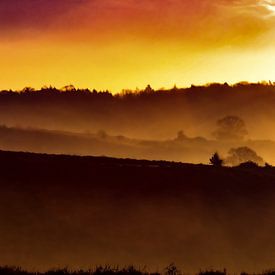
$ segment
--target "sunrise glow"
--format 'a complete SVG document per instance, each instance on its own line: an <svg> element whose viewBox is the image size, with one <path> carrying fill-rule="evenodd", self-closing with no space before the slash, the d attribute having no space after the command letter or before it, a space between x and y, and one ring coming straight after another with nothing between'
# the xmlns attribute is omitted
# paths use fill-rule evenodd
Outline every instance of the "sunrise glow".
<svg viewBox="0 0 275 275"><path fill-rule="evenodd" d="M118 92L124 88L142 88L149 83L156 88L177 86L211 82L224 82L275 80L274 45L275 10L274 1L244 0L238 1L214 0L202 1L156 0L152 1L112 0L50 1L36 1L27 0L21 1L1 1L0 6L1 61L0 78L1 88L10 88L19 89L30 85L38 88L44 85L52 85L60 87L70 83L83 88L109 89L113 92Z"/></svg>

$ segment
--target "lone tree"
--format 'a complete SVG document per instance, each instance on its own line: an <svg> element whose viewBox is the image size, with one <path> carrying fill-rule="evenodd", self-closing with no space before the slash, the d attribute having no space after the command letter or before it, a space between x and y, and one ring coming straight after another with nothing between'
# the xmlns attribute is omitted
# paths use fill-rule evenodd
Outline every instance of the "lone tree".
<svg viewBox="0 0 275 275"><path fill-rule="evenodd" d="M178 141L183 141L187 139L188 138L182 130L180 130L177 134L177 136L175 140Z"/></svg>
<svg viewBox="0 0 275 275"><path fill-rule="evenodd" d="M226 163L227 164L231 166L237 166L243 163L252 162L258 165L264 166L264 161L262 157L261 157L252 149L248 147L244 146L245 147L232 148L229 150L228 155L228 156L225 161Z"/></svg>
<svg viewBox="0 0 275 275"><path fill-rule="evenodd" d="M149 85L148 84L144 90L144 92L149 94L154 92L154 89Z"/></svg>
<svg viewBox="0 0 275 275"><path fill-rule="evenodd" d="M248 134L245 123L242 119L237 116L227 116L217 121L217 127L216 131L213 132L214 137L218 140L228 141L237 140L243 140L246 135Z"/></svg>
<svg viewBox="0 0 275 275"><path fill-rule="evenodd" d="M210 158L210 162L213 166L218 167L222 167L223 163L223 161L220 157L218 153L216 153L218 152L214 153L212 157Z"/></svg>

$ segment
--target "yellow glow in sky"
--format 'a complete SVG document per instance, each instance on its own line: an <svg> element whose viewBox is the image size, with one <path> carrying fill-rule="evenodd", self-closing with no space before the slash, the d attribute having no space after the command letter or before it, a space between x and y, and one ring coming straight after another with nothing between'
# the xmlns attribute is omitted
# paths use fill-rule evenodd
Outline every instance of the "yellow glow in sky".
<svg viewBox="0 0 275 275"><path fill-rule="evenodd" d="M178 86L186 86L211 82L227 82L271 80L275 81L275 8L275 0L242 0L191 1L168 0L139 1L129 0L76 1L69 5L57 0L55 6L44 0L44 13L48 13L49 21L38 16L41 11L29 0L25 0L25 6L21 8L19 0L12 5L4 0L0 7L1 24L0 53L1 60L0 75L0 89L21 89L26 86L39 88L46 84L61 87L70 83L82 88L110 89L113 93L125 88L143 88L149 83L155 88ZM12 13L16 20L4 16L4 11ZM24 19L31 14L33 19ZM29 9L23 9L29 3Z"/></svg>

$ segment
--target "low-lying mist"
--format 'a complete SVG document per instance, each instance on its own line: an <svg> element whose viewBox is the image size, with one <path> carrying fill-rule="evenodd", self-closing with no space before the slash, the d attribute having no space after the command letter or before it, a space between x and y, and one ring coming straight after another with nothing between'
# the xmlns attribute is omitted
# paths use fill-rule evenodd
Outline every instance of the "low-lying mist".
<svg viewBox="0 0 275 275"><path fill-rule="evenodd" d="M83 132L87 131L96 132L103 129L112 135L125 135L133 138L152 139L165 139L173 137L178 131L183 130L188 136L202 136L210 138L216 121L226 116L237 116L242 118L245 122L249 131L250 138L265 139L275 139L275 134L272 130L275 116L274 106L275 98L275 84L254 84L240 83L233 86L225 84L214 84L199 87L195 86L184 89L174 88L170 90L159 90L155 91L149 87L142 91L136 92L125 91L118 95L113 95L108 92L101 92L85 90L77 90L71 86L62 91L49 87L37 91L27 88L20 92L1 91L0 96L0 111L1 119L0 123L9 126L18 126L77 132Z"/></svg>
<svg viewBox="0 0 275 275"><path fill-rule="evenodd" d="M15 265L30 269L46 269L54 267L90 267L99 264L147 266L156 270L174 261L185 273L213 267L220 269L227 268L232 272L259 272L273 266L275 254L274 249L275 169L265 163L275 164L275 135L272 130L275 117L275 86L271 84L243 84L233 86L214 84L208 86L183 89L174 88L168 91L154 91L148 87L142 92L116 95L105 92L70 89L62 92L53 88L47 88L37 91L26 89L20 93L6 91L0 92L0 150L77 155L111 156L125 159L121 160L101 158L41 155L22 153L0 152L0 217L0 246L1 250L0 265ZM218 152L227 167L220 167L175 163L136 161L127 159L167 160L194 163L208 163L214 152ZM246 167L238 164L251 161L260 166Z"/></svg>
<svg viewBox="0 0 275 275"><path fill-rule="evenodd" d="M208 164L211 156L214 152L218 152L224 161L224 165L235 166L243 162L252 161L262 166L266 162L270 164L275 164L275 142L262 140L250 140L242 139L224 140L208 139L201 137L189 137L180 132L173 138L165 140L146 140L129 138L121 135L117 136L113 136L104 131L100 131L96 133L78 133L59 131L52 131L40 129L26 128L19 128L0 126L0 149L5 150L44 153L79 155L109 156L113 157L156 160L163 160L178 161L190 163L203 163Z"/></svg>
<svg viewBox="0 0 275 275"><path fill-rule="evenodd" d="M50 87L35 91L30 88L25 88L22 92L0 91L0 149L9 150L87 155L103 155L128 158L159 159L198 163L208 163L211 155L217 151L223 158L227 158L235 149L245 147L251 149L261 158L261 162L275 163L275 143L271 140L275 137L272 130L275 117L274 107L275 97L275 84L254 84L240 83L233 86L225 84L213 84L205 86L182 89L161 90L155 91L149 86L144 90L139 92L127 91L118 95L113 95L106 91L102 92L83 90L78 90L71 86L62 91ZM234 165L235 161L230 160L229 165Z"/></svg>
<svg viewBox="0 0 275 275"><path fill-rule="evenodd" d="M274 265L275 226L274 215L275 205L274 188L275 174L273 168L258 168L251 170L239 168L217 168L209 166L166 163L159 164L141 161L119 160L112 159L38 155L32 154L0 152L0 162L2 169L0 176L1 193L0 216L1 214L0 241L1 252L0 265L14 265L33 270L68 266L74 268L82 267L87 268L98 264L146 266L155 271L173 262L185 272L195 272L200 268L228 268L229 272L259 272Z"/></svg>

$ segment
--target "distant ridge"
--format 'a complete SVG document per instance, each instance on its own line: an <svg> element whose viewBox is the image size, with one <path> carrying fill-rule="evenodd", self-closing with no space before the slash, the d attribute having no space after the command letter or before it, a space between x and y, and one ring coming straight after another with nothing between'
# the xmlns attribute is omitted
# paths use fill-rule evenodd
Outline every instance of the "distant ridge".
<svg viewBox="0 0 275 275"><path fill-rule="evenodd" d="M148 160L140 159L122 158L118 158L103 156L93 156L87 155L83 156L66 154L57 154L39 153L19 151L10 151L0 150L0 160L4 159L7 160L12 159L24 161L25 160L27 161L31 159L37 160L38 159L45 159L49 161L54 160L59 160L66 161L68 160L76 162L89 162L93 164L100 165L128 166L137 166L143 167L141 166L156 167L172 167L177 168L189 166L208 166L210 165L199 164L195 164L178 162L161 160Z"/></svg>
<svg viewBox="0 0 275 275"><path fill-rule="evenodd" d="M119 93L114 94L115 96L119 95L123 97L124 96L135 95L156 94L160 93L161 94L164 92L168 94L170 92L185 92L197 90L213 90L217 89L224 90L232 90L240 89L244 90L249 89L273 89L275 92L275 82L270 81L252 82L243 81L234 84L222 83L208 83L204 85L192 85L189 87L179 87L175 86L171 88L167 88L155 89L148 85L143 89L138 89L134 90L130 89L124 89ZM77 88L72 85L68 85L61 88L57 88L53 86L45 86L40 89L35 89L31 87L26 87L21 90L4 89L0 90L0 94L11 94L15 93L17 94L34 95L44 94L45 92L49 95L55 95L60 94L64 95L68 94L73 95L96 95L107 96L113 94L108 90L100 90L84 88Z"/></svg>

